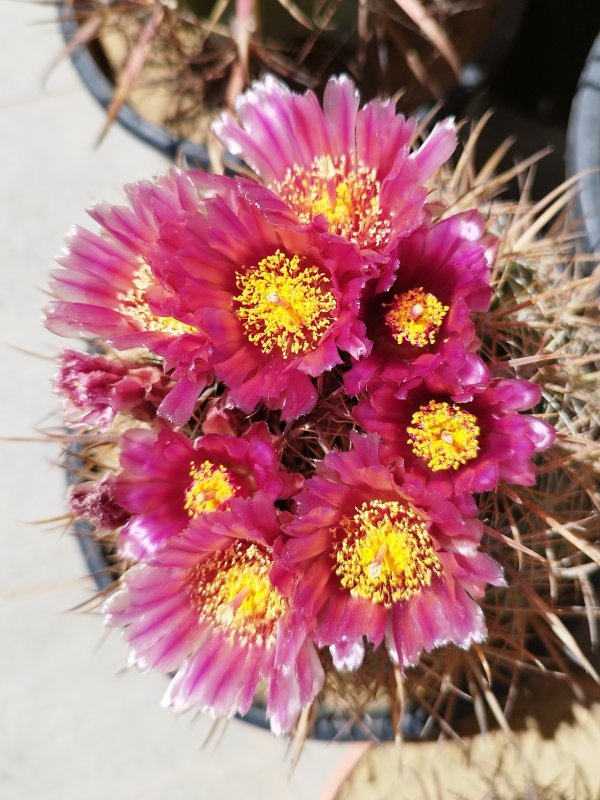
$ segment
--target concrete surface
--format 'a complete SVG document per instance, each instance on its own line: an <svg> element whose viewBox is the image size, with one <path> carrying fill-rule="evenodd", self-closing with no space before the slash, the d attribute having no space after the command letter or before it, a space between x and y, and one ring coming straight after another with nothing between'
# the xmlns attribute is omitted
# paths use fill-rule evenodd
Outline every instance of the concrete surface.
<svg viewBox="0 0 600 800"><path fill-rule="evenodd" d="M125 671L126 651L117 633L106 635L98 615L71 610L93 592L75 541L62 534L61 524L32 524L65 513L64 477L55 463L58 447L36 439L36 426L49 425L58 404L50 389L54 355L66 344L44 332L40 319L48 272L66 231L74 222L85 222L84 207L94 200L119 200L121 184L162 171L167 166L161 157L120 129L113 129L99 151L92 146L104 118L67 62L60 64L43 90L40 76L62 45L50 7L6 0L0 4L0 354L2 369L0 436L18 440L0 441L2 477L0 484L2 555L0 559L0 793L1 800L163 800L251 798L289 800L318 798L352 750L346 745L309 743L292 778L288 778L287 743L238 721L229 722L219 742L202 747L212 721L201 717L177 717L159 706L166 682L162 676Z"/></svg>

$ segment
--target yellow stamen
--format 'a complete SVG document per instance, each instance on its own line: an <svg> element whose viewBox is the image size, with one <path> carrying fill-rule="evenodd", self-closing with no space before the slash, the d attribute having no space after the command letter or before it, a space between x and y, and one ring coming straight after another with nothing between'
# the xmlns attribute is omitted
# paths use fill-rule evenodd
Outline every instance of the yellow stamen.
<svg viewBox="0 0 600 800"><path fill-rule="evenodd" d="M339 577L341 586L349 591L351 595L389 606L395 602L407 600L421 591L423 587L430 585L434 576L442 574L442 566L436 552L425 521L410 504L397 501L374 501L363 503L353 516L344 516L335 531L332 557L335 563L335 573Z"/></svg>
<svg viewBox="0 0 600 800"><path fill-rule="evenodd" d="M270 556L260 545L240 541L225 550L217 552L192 570L188 584L188 592L200 619L214 627L224 629L230 638L249 644L272 646L275 641L275 625L288 606L287 601L270 582L269 573L273 563Z"/></svg>
<svg viewBox="0 0 600 800"><path fill-rule="evenodd" d="M383 306L390 308L385 315L385 321L395 341L400 344L405 341L416 347L423 347L435 343L437 334L450 307L442 304L433 294L425 292L422 287L417 289L412 289L398 295L394 295L393 302Z"/></svg>
<svg viewBox="0 0 600 800"><path fill-rule="evenodd" d="M375 170L361 163L349 164L345 155L335 158L324 156L317 158L308 167L296 165L288 169L282 181L275 184L271 187L296 213L303 223L309 223L316 215L325 215L331 231L363 246L379 246L389 238L390 228L388 220L384 219L380 205L380 183L377 179Z"/></svg>
<svg viewBox="0 0 600 800"><path fill-rule="evenodd" d="M289 257L278 249L274 254L264 258L255 266L236 274L236 284L241 293L234 298L236 316L242 323L249 341L259 346L263 353L271 353L276 347L285 359L313 350L334 320L333 313L337 306L330 279L316 266L304 264L302 259L296 255Z"/></svg>
<svg viewBox="0 0 600 800"><path fill-rule="evenodd" d="M192 519L201 515L213 512L219 509L231 498L236 495L238 488L229 471L222 465L215 465L207 460L198 466L192 461L190 465L190 476L193 480L186 491L184 508Z"/></svg>
<svg viewBox="0 0 600 800"><path fill-rule="evenodd" d="M411 421L413 427L407 427L408 441L416 455L426 460L428 467L432 470L457 469L476 457L479 451L479 441L480 431L476 416L462 409L457 405L432 400L413 414Z"/></svg>
<svg viewBox="0 0 600 800"><path fill-rule="evenodd" d="M145 330L165 332L174 335L181 335L185 333L195 333L197 329L174 318L158 316L151 310L147 300L147 292L150 287L156 284L156 280L152 274L150 266L144 262L139 269L135 272L132 281L132 287L125 292L118 294L119 310L124 314L131 317L141 324Z"/></svg>

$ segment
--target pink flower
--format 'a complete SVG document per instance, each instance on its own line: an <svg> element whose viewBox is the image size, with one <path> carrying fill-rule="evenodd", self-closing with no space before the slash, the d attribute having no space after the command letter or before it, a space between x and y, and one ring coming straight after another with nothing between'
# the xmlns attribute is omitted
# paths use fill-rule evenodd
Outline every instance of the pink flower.
<svg viewBox="0 0 600 800"><path fill-rule="evenodd" d="M141 181L126 188L130 205L126 207L98 205L88 212L103 229L101 235L76 227L69 237L64 252L58 260L63 267L52 274L51 287L57 299L47 308L46 325L51 331L63 336L99 336L119 350L142 346L165 358L165 370L175 370L177 385L161 406L160 413L180 425L188 420L199 392L213 378L206 365L206 339L185 319L175 319L168 311L173 299L171 289L162 284L149 265L148 257L163 225L171 225L197 207L198 197L192 183L177 171L173 171L155 183ZM185 370L178 369L181 360L185 363ZM194 364L193 374L187 368L190 363Z"/></svg>
<svg viewBox="0 0 600 800"><path fill-rule="evenodd" d="M69 491L69 504L73 514L86 519L99 528L112 531L126 523L131 515L115 499L115 483L112 475L107 474L101 480L80 482L71 487Z"/></svg>
<svg viewBox="0 0 600 800"><path fill-rule="evenodd" d="M269 575L273 563L271 546L281 532L272 501L260 492L251 500L242 500L228 512L216 512L209 518L200 516L180 538L170 540L152 563L135 566L124 577L121 589L104 605L107 625L124 627L124 635L132 651L132 660L138 667L175 673L162 703L180 712L188 709L209 710L215 717L247 713L259 683L268 684L267 717L275 734L290 732L301 709L309 705L323 683L323 670L315 649L303 627L292 624L288 597L272 585Z"/></svg>
<svg viewBox="0 0 600 800"><path fill-rule="evenodd" d="M368 336L373 343L372 352L354 365L345 378L346 389L352 394L359 394L368 386L372 389L374 380L394 384L398 397L405 397L407 391L425 380L437 389L444 388L451 393L459 393L464 385L485 385L486 372L480 359L473 351L479 346L471 316L473 312L487 311L491 296L490 273L496 241L485 234L484 219L473 211L453 215L434 224L427 223L399 242L395 253L397 260L391 261L364 303L361 317L366 323Z"/></svg>
<svg viewBox="0 0 600 800"><path fill-rule="evenodd" d="M473 511L472 502L466 497L464 508L434 492L424 489L399 467L394 468L381 464L378 437L353 435L354 451L328 454L297 499L297 516L284 530L290 539L283 549L283 561L302 572L293 600L297 612L316 619L314 638L317 646L330 646L336 669L356 669L362 662L364 652L363 635L377 647L384 639L391 657L402 666L415 665L421 653L451 642L465 648L486 638L486 625L478 602L487 583L503 585L501 566L477 550L481 535L480 522L464 516L463 511Z"/></svg>
<svg viewBox="0 0 600 800"><path fill-rule="evenodd" d="M55 390L65 395L67 402L67 420L72 426L94 425L104 432L109 429L117 413L124 412L141 421L151 421L156 415L157 408L173 385L159 368L149 363L126 358L110 359L100 355L92 355L73 350L66 350L59 357L59 368L54 384Z"/></svg>
<svg viewBox="0 0 600 800"><path fill-rule="evenodd" d="M131 513L132 517L121 533L120 546L127 557L137 560L147 559L164 545L166 541L182 532L193 520L234 506L237 499L251 496L260 490L273 500L291 495L299 486L299 477L281 470L273 439L264 423L256 423L240 436L209 434L199 437L193 442L186 436L164 427L158 431L137 429L124 433L121 444L121 471L116 480L116 497L119 503Z"/></svg>
<svg viewBox="0 0 600 800"><path fill-rule="evenodd" d="M355 407L354 416L364 429L381 435L386 460L403 459L407 468L423 476L432 490L447 495L453 492L479 492L493 489L502 480L523 485L533 485L535 481L535 466L532 462L533 455L548 448L554 442L555 430L551 425L533 416L516 413L533 406L539 401L541 394L539 387L526 380L500 379L492 382L489 388L474 392L472 398L458 403L446 393L435 393L422 386L410 392L405 400L399 400L390 386L381 386Z"/></svg>
<svg viewBox="0 0 600 800"><path fill-rule="evenodd" d="M361 290L366 280L361 259L355 248L347 242L299 224L293 215L272 193L252 182L194 174L193 180L205 199L195 214L188 215L179 225L165 228L152 255L152 266L177 295L176 318L185 318L205 336L210 348L209 365L228 388L231 401L249 414L260 400L272 408L281 408L283 420L293 419L312 410L318 396L311 380L342 362L342 351L357 359L368 351L363 324L357 321Z"/></svg>
<svg viewBox="0 0 600 800"><path fill-rule="evenodd" d="M450 120L438 125L418 151L411 153L411 144L415 136L416 122L395 114L393 101L373 100L359 110L359 96L353 82L345 76L330 79L325 90L322 109L311 90L302 96L294 93L270 75L239 97L236 107L239 124L227 113L214 125L214 131L228 149L248 163L266 185L282 198L305 224L314 220L324 229L347 238L363 250L386 254L399 237L407 235L421 223L427 191L423 184L454 151L456 140Z"/></svg>

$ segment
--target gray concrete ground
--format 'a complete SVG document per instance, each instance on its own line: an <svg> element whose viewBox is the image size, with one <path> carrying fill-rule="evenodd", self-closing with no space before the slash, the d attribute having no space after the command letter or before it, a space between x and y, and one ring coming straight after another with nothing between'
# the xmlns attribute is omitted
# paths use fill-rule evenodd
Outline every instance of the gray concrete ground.
<svg viewBox="0 0 600 800"><path fill-rule="evenodd" d="M2 370L0 437L14 437L0 442L1 461L0 502L2 549L0 572L0 797L4 800L137 800L187 800L193 798L256 798L284 800L318 798L352 748L339 744L308 743L293 777L288 778L287 743L238 721L229 722L219 742L202 746L212 722L204 717L175 716L159 707L166 680L161 675L143 675L125 670L126 650L117 633L106 636L99 615L71 610L93 592L75 542L61 533L61 527L33 522L65 513L64 476L55 464L58 447L36 439L36 426L48 425L58 405L50 390L53 359L64 343L45 332L40 321L48 272L65 232L74 222L85 222L84 207L94 200L119 200L122 183L155 174L167 166L161 157L120 129L114 129L98 151L92 145L102 123L102 113L84 90L68 62L60 65L43 90L40 77L61 44L50 7L5 0L0 5L0 354Z"/></svg>

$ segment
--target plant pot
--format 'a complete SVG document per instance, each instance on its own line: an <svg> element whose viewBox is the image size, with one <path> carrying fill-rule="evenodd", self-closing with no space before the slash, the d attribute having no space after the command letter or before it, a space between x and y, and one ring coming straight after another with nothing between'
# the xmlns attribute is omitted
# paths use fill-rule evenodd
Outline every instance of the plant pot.
<svg viewBox="0 0 600 800"><path fill-rule="evenodd" d="M577 91L573 101L568 129L566 159L568 176L580 176L578 195L574 213L577 225L583 229L585 237L581 243L582 249L600 257L600 33L593 44L580 78Z"/></svg>
<svg viewBox="0 0 600 800"><path fill-rule="evenodd" d="M559 667L562 667L562 658L560 652L554 662L550 659L556 649L554 643L560 644L556 631L563 635L562 641L567 656L574 656L577 663L584 664L584 659L577 661L577 647L572 646L566 628L561 628L556 614L550 613L552 608L561 613L565 610L568 613L571 606L573 611L582 611L577 603L576 585L572 582L573 577L578 577L580 570L573 572L573 569L581 565L580 536L569 535L564 537L564 542L553 542L550 538L555 523L554 519L564 519L568 509L560 508L563 492L567 491L576 497L577 520L584 516L580 510L579 495L584 508L587 509L587 502L592 500L588 487L591 483L579 478L574 480L574 477L584 472L584 460L571 472L564 468L565 458L560 453L548 460L547 468L541 471L544 483L536 488L523 490L523 493L512 494L508 490L504 496L500 488L498 495L488 496L477 507L483 520L490 520L490 529L493 538L488 544L486 551L493 559L491 564L504 564L509 585L506 591L499 587L498 592L503 596L501 598L491 589L482 600L483 612L478 612L478 620L482 620L486 613L486 602L494 610L495 618L490 614L488 618L495 623L488 626L490 652L496 657L498 654L498 679L490 677L487 681L476 659L481 658L482 666L488 672L481 650L475 643L471 651L466 652L460 648L466 648L471 642L472 631L480 631L474 643L484 639L485 633L482 622L476 629L468 624L459 639L449 639L459 646L447 650L423 643L422 650L431 650L431 653L423 653L423 674L421 678L417 677L412 686L409 682L411 679L408 669L405 686L408 686L407 696L400 678L397 681L387 680L389 677L394 678L397 672L391 667L384 673L380 685L389 690L389 708L398 712L393 714L394 727L396 729L404 695L412 698L430 712L429 720L438 719L441 726L449 720L454 720L453 711L457 701L466 694L464 687L467 687L470 698L466 697L467 701L471 698L478 720L483 720L482 728L485 727L485 714L482 710L484 696L492 699L493 702L488 699L491 710L500 716L497 694L492 695L488 686L494 681L494 691L504 692L500 696L500 702L509 698L503 688L506 685L518 680L520 668L529 666L532 668L543 666L543 657L539 651L548 639L549 661L553 664L557 662ZM557 291L554 291L554 280L563 281L564 273L559 271L559 266L553 258L532 262L523 255L523 261L514 255L514 250L508 250L505 257L499 255L498 268L504 270L498 282L501 289L495 298L491 316L481 318L481 341L483 342L484 352L490 354L490 361L505 361L509 355L514 363L524 362L527 372L516 372L517 375L535 377L534 365L538 360L544 363L547 361L543 349L543 338L548 327L547 317L551 317L563 337L573 336L573 355L580 355L578 347L581 345L584 353L588 354L589 342L584 331L584 342L580 342L582 325L579 324L579 314L583 315L584 306L577 306L577 313L565 314L570 299L567 295L566 303L556 300ZM565 574L565 581L554 591L555 581L549 580L555 570L548 557L538 555L536 551L528 550L533 557L521 571L521 565L512 550L505 553L502 561L500 556L496 560L494 557L505 545L511 546L511 538L499 532L504 529L510 533L515 529L529 535L535 547L544 548ZM198 430L198 425L202 430L211 408L208 405L210 398L220 403L222 386L215 380L211 386L212 394L203 397L203 404L198 413L200 415L190 418L189 413L181 421L190 420L190 437ZM568 397L568 409L573 415L566 418L569 420L569 431L575 430L581 416L579 410L582 395L586 398L589 396L581 392ZM338 695L344 706L347 700L352 700L352 674L344 672L337 681ZM578 375L569 374L565 365L563 372L560 365L554 368L551 377L559 385L572 386ZM494 225L501 226L501 231L505 232L508 247L512 247L511 228L506 225L504 212L490 224L490 230L495 230ZM344 447L344 440L341 445L334 439L340 436L339 429L332 428L329 441L324 440L323 451L330 452L334 448ZM350 729L353 739L360 735L353 732L353 721L342 719L341 724L337 725L339 715L334 715L337 727L334 728L334 735ZM280 419L269 416L274 409L265 409L264 413L272 425L266 425L272 434L281 434ZM187 465L184 461L181 484L187 498L188 477L196 473L196 466L191 474ZM529 472L529 460L525 477L517 474L514 482L526 485L533 483L534 474ZM554 316L546 303L543 304L535 302L536 296L555 301ZM528 405L522 398L516 408L531 406L537 394L530 392L528 396ZM359 726L368 730L368 725L363 725L364 717L362 708L354 715L360 724ZM332 417L330 405L323 407L323 420L327 421ZM114 535L112 538L113 550L118 538L117 526L107 527ZM191 606L190 625L193 628L195 623L195 613L200 610L195 606ZM512 649L504 652L497 649L500 641L507 642ZM157 582L164 579L150 564L149 569L154 571L150 574ZM368 671L365 687L370 688L373 682L373 671ZM491 573L491 578L498 584L503 583L499 572ZM550 241L552 254L557 249L560 256L559 242ZM308 430L310 436L310 425L307 426L305 420L296 424L304 426L300 434ZM518 314L524 305L532 310L526 316ZM182 586L188 592L188 576L182 575ZM339 456L340 461L355 458L348 449L349 454ZM339 417L346 424L350 421L346 410ZM352 507L355 501L355 495L348 493L348 502ZM540 647L535 649L530 646L536 633L539 638L535 641ZM417 660L415 657L405 655L404 660L407 664ZM481 582L484 585L477 586L478 599L486 582L482 577ZM522 612L517 619L524 620L516 625L514 611ZM169 502L173 489L168 489L167 498L159 502ZM314 460L314 451L307 451L312 457L307 460L310 466ZM553 547L544 543L546 531ZM324 661L329 657L326 649L320 655ZM450 183L449 180L439 181L442 188ZM448 617L452 616L449 604L445 606ZM125 299L122 293L116 296L119 303ZM545 604L544 597L552 593L549 599L550 605ZM286 456L280 454L278 461L283 464ZM111 451L114 454L114 440L106 443L111 445ZM228 665L223 674L232 675ZM399 640L403 633L402 629L395 634ZM542 595L535 594L538 586L542 589ZM136 272L131 279L134 282L139 280ZM409 619L405 624L408 632L411 627ZM475 445L478 441L479 427L475 435ZM337 530L326 531L336 537ZM105 560L104 573L109 564L107 557ZM526 205L524 213L533 214ZM590 397L590 408L593 404L594 394ZM459 180L456 181L459 189L461 172L458 172ZM200 296L195 302L202 304L203 300ZM187 517L183 520L184 526L189 524ZM588 532L590 536L596 532L593 528ZM508 661L509 669L501 669ZM529 335L530 330L542 332ZM571 524L571 516L567 517L567 524ZM537 624L529 626L531 618ZM169 669L175 668L173 663L168 664ZM374 562L375 572L380 565ZM127 509L135 513L135 506ZM540 325L537 325L538 313L540 316ZM187 499L183 508L189 508ZM467 559L465 558L465 569L468 569ZM339 381L340 375L332 376ZM538 413L546 410L544 405ZM505 506L510 510L504 514ZM515 631L515 637L511 638L511 633ZM564 285L570 290L569 282ZM144 613L144 606L141 607L141 614ZM427 698L434 698L427 704ZM164 458L163 450L159 458ZM509 470L507 478L510 479L511 474ZM333 568L325 565L325 570ZM371 637L378 642L379 637ZM538 607L544 612L540 615ZM517 217L517 223L523 221ZM540 539L540 530L544 538ZM579 522L572 523L579 527ZM571 552L572 545L576 552ZM498 189L494 183L493 190ZM126 469L125 459L122 463ZM512 512L514 502L515 513ZM204 522L208 528L210 523ZM306 469L308 474L311 466ZM590 363L587 357L585 363ZM530 445L536 444L530 440ZM114 472L116 467L110 467ZM344 524L347 518L342 518ZM581 547L581 552L587 552ZM431 726L427 729L431 733ZM189 489L190 493L195 487ZM193 465L193 461L187 463ZM509 579L514 576L512 582Z"/></svg>
<svg viewBox="0 0 600 800"><path fill-rule="evenodd" d="M209 169L208 155L205 147L174 135L170 131L147 120L133 109L130 104L125 103L121 107L116 118L120 125L142 141L159 151L171 160L176 160L180 155L185 157L190 163L203 169ZM71 60L82 81L90 93L103 108L108 109L114 96L114 86L99 65L103 57L100 45L95 41L86 46L77 48L71 55ZM69 42L77 33L79 26L78 22L72 18L66 6L60 5L58 10L60 28L65 41Z"/></svg>
<svg viewBox="0 0 600 800"><path fill-rule="evenodd" d="M416 87L409 88L400 101L406 111L429 111L436 99L442 99L441 109L436 116L457 115L462 114L469 98L484 87L500 66L518 32L526 0L487 0L480 9L479 5L472 10L472 18L456 25L450 37L462 59L462 67L458 79L445 63L432 67L432 83L438 87L438 97L433 97L415 82ZM168 127L151 121L131 104L124 102L116 118L120 124L143 141L173 160L182 155L192 165L204 169L208 168L209 159L205 144L194 141ZM82 80L95 99L105 108L109 108L114 97L114 60L101 39L95 39L71 52L71 59ZM373 96L385 91L390 94L404 90L411 75L403 65L403 56L397 51L388 77L382 78L375 69L366 69L371 85L361 87L363 97ZM80 28L81 20L85 21L85 9L74 14L72 5L59 5L59 18L62 34L67 43L74 39ZM335 62L319 74L320 79L349 69L342 63ZM306 84L295 82L293 75L285 74L283 78L295 88L305 88ZM414 47L410 36L417 35L408 30L409 38L404 44ZM227 154L225 161L227 167L229 157L234 168L238 162ZM430 70L424 70L428 80ZM258 71L248 79L259 76Z"/></svg>

